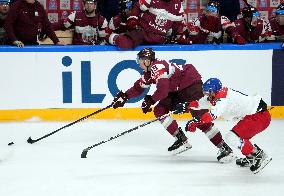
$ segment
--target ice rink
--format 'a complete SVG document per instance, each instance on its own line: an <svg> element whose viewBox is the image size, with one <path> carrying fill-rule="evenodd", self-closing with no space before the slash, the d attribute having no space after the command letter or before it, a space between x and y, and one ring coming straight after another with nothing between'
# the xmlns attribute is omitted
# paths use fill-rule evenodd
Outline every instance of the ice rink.
<svg viewBox="0 0 284 196"><path fill-rule="evenodd" d="M30 135L34 140L67 124L66 122L57 123L37 122L0 123L0 196L184 196L263 196L278 196L284 193L284 120L273 120L270 127L264 132L257 136L253 140L273 158L272 162L258 174L252 174L248 168L239 168L234 163L226 164L219 164L216 160L217 150L200 130L195 133L186 133L194 148L177 156L170 155L166 149L175 141L162 127L158 121L95 148L89 151L87 159L80 159L81 152L85 148L138 125L146 121L85 121L74 125L36 143L30 145L26 141ZM232 127L232 122L216 121L223 134ZM187 121L180 121L180 125L184 126ZM12 146L6 145L12 141L16 144ZM236 155L240 154L235 149Z"/></svg>

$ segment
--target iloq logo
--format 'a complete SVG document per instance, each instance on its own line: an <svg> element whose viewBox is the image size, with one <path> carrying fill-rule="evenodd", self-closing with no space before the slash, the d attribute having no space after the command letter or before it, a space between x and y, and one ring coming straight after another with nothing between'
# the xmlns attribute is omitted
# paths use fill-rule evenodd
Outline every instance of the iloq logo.
<svg viewBox="0 0 284 196"><path fill-rule="evenodd" d="M81 93L82 103L102 103L106 95L107 94L92 94L90 89L94 89L97 84L91 84L91 61L81 61L80 69L81 73L80 72L81 78ZM108 88L109 92L114 96L119 92L117 85L117 77L123 70L128 69L132 69L142 74L142 71L137 64L135 60L123 60L113 66L108 75L108 81L107 79ZM63 71L62 73L63 99L63 103L72 103L72 94L73 88L72 75L72 71ZM72 66L72 58L69 56L64 56L62 59L62 65L66 67ZM148 93L149 89L145 89L144 93L140 96L136 98L129 100L128 103L134 103L139 101ZM129 88L133 85L129 84ZM136 64L138 66L132 66Z"/></svg>

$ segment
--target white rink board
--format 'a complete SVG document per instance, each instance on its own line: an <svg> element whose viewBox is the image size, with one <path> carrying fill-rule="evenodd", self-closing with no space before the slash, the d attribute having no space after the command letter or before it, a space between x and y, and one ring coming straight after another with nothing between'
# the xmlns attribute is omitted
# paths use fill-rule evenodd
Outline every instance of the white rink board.
<svg viewBox="0 0 284 196"><path fill-rule="evenodd" d="M34 109L57 108L100 108L106 106L112 101L113 97L109 90L108 79L111 69L118 63L124 60L136 60L137 51L109 51L103 52L98 52L1 52L0 55L1 60L0 85L1 92L0 97L0 109ZM207 51L156 51L156 57L164 60L178 59L184 59L188 63L194 64L203 77L204 81L210 77L217 77L221 79L224 84L248 94L252 94L259 93L267 102L270 106L271 98L272 70L272 50L211 50ZM90 61L91 65L91 94L105 94L104 99L99 103L82 103L81 70L81 61ZM117 85L119 89L124 91L132 85L140 76L137 71L130 69L125 69L117 77ZM72 72L72 103L63 103L62 72ZM62 66L62 57L69 56L72 60L72 65L68 67ZM140 107L140 102L128 104L125 107ZM138 66L135 62L132 67ZM155 89L151 89L151 93Z"/></svg>

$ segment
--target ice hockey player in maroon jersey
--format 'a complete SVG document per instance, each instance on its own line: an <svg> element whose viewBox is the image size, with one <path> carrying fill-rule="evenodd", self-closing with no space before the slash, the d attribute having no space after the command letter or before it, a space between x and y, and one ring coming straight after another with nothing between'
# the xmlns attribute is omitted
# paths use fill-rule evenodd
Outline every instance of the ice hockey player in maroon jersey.
<svg viewBox="0 0 284 196"><path fill-rule="evenodd" d="M187 23L188 30L186 34L186 36L190 41L191 39L193 44L214 43L222 43L223 41L223 32L232 27L231 21L225 16L221 16L219 13L220 9L220 6L218 2L214 1L209 1L203 14L202 14L197 18L192 19L192 20ZM240 36L236 37L235 42L239 44L244 44L245 40Z"/></svg>
<svg viewBox="0 0 284 196"><path fill-rule="evenodd" d="M109 43L125 49L134 48L141 44L162 44L166 42L168 37L174 34L177 38L177 43L184 43L185 40L181 37L185 29L184 15L184 11L180 0L140 0L139 3L135 3L127 20L127 28L128 32L125 34L117 34L113 33L109 39Z"/></svg>
<svg viewBox="0 0 284 196"><path fill-rule="evenodd" d="M122 33L126 33L127 31L127 27L126 25L127 19L129 16L132 8L135 2L136 4L137 2L137 0L119 0L119 14L111 18L109 22L109 27L112 31L113 32L118 34Z"/></svg>
<svg viewBox="0 0 284 196"><path fill-rule="evenodd" d="M154 105L154 115L158 118L172 111L178 103L187 101L188 100L198 100L203 96L201 76L193 65L191 64L180 65L155 58L155 52L150 48L145 48L139 52L137 56L138 63L143 70L143 75L134 84L134 85L125 92L119 92L113 100L113 108L123 107L127 100L139 96L143 93L145 88L147 88L152 84L156 85L156 91L151 95L146 95L141 107L144 114L151 111ZM231 148L225 143L219 130L211 122L198 125L198 128L202 130L213 144L220 149L220 153L216 159L220 162L228 162L232 160L233 154ZM193 147L189 144L188 139L178 125L177 121L173 117L169 116L164 118L160 122L164 127L176 140L173 145L168 148L168 151L172 151L177 154ZM198 117L207 112L209 110L192 110L191 116Z"/></svg>
<svg viewBox="0 0 284 196"><path fill-rule="evenodd" d="M275 17L274 17L269 20L271 25L272 31L272 33L275 37L277 41L284 41L284 2L280 4L279 4L277 8L275 13Z"/></svg>
<svg viewBox="0 0 284 196"><path fill-rule="evenodd" d="M267 42L275 40L275 36L272 33L271 25L270 25L269 21L265 19L260 17L260 13L259 12L256 8L252 6L244 7L241 13L242 17L236 20L232 23L234 27L230 29L228 33L234 40L236 36L237 36L241 35L246 41L247 42L252 43L263 42Z"/></svg>
<svg viewBox="0 0 284 196"><path fill-rule="evenodd" d="M199 123L208 123L213 121L219 117L221 117L226 120L233 120L237 122L231 130L227 134L227 141L233 146L241 150L242 154L246 156L236 160L236 164L242 167L250 167L250 169L253 173L257 173L265 167L272 159L261 149L256 145L252 145L251 138L265 130L269 125L271 121L271 115L267 109L267 105L263 100L260 95L254 95L252 96L243 94L239 91L223 86L220 80L216 78L209 78L203 85L203 89L205 96L197 101L193 101L185 103L177 104L176 113L186 112L190 109L210 109L210 112L205 113L198 119L190 120L187 124L186 129L189 131L194 132Z"/></svg>
<svg viewBox="0 0 284 196"><path fill-rule="evenodd" d="M77 45L96 45L103 44L107 42L106 40L108 36L109 31L108 30L108 23L106 19L96 11L97 9L97 0L83 0L83 4L84 8L83 11L75 11L70 14L65 20L58 23L53 24L53 28L56 30L74 29L74 33L73 37L72 44Z"/></svg>

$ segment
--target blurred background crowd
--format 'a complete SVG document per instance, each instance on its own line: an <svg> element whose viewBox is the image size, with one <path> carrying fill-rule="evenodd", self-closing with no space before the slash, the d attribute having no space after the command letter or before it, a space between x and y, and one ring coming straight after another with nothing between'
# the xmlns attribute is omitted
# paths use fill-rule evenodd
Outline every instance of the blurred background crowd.
<svg viewBox="0 0 284 196"><path fill-rule="evenodd" d="M27 45L50 44L64 45L68 44L79 45L114 45L120 48L127 49L134 48L141 44L209 44L232 43L241 44L263 42L284 41L284 1L278 0L21 0L0 0L0 45L14 45L20 47Z"/></svg>

